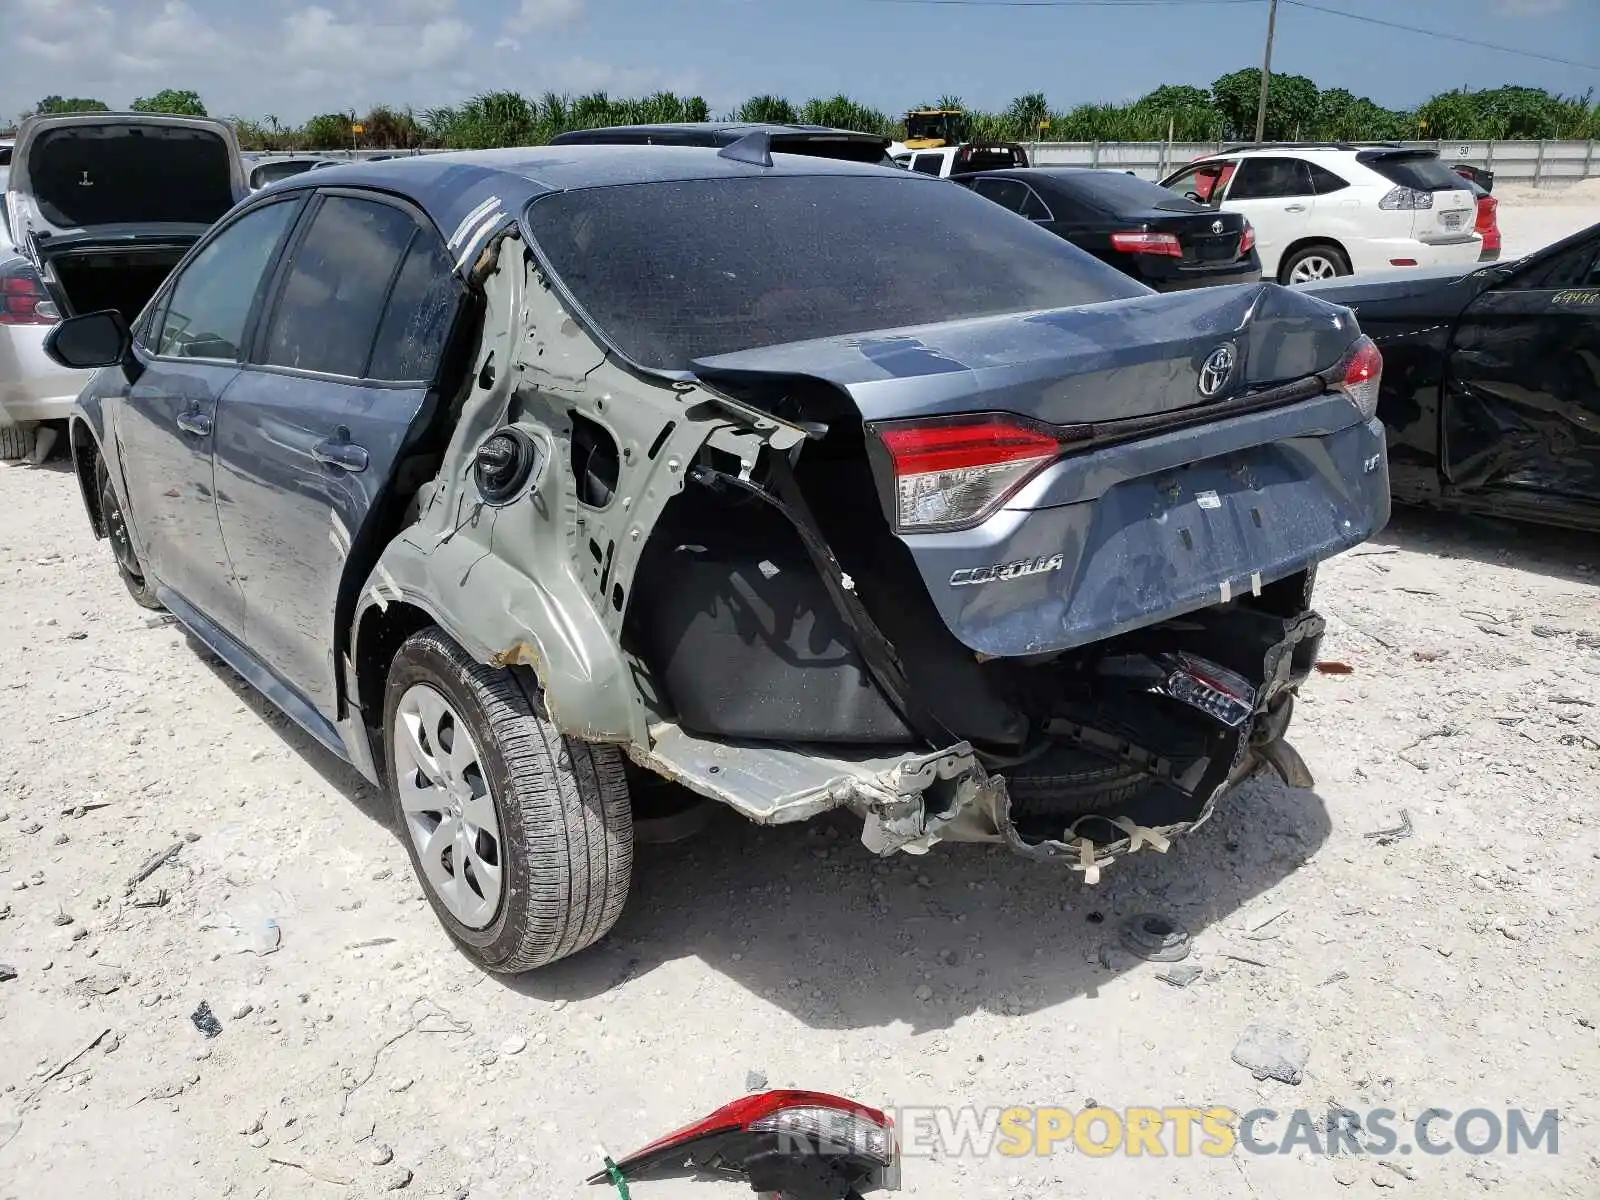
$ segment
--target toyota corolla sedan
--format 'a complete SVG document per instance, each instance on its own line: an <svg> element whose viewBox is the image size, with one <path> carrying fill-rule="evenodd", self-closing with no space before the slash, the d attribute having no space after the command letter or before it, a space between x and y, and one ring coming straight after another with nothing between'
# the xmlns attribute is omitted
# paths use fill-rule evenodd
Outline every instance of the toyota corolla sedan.
<svg viewBox="0 0 1600 1200"><path fill-rule="evenodd" d="M1324 627L1310 605L1316 565L1378 530L1389 508L1383 432L1374 415L1382 361L1347 310L1271 284L1159 294L985 198L910 171L776 152L760 130L726 147L572 146L442 155L308 171L251 196L202 236L170 275L62 322L49 341L58 361L99 370L81 400L70 437L88 518L135 601L168 610L321 743L389 792L402 839L441 923L475 961L496 972L532 969L589 946L617 920L630 886L635 796L661 778L771 825L849 809L874 853L923 852L938 842L985 841L1067 864L1092 884L1114 859L1184 834L1262 767L1310 782L1284 735Z"/></svg>

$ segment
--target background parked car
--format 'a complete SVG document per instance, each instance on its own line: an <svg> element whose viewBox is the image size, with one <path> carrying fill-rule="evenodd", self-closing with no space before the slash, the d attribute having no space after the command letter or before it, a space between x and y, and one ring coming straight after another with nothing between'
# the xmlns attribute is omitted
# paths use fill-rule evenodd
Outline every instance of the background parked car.
<svg viewBox="0 0 1600 1200"><path fill-rule="evenodd" d="M336 160L306 156L253 158L246 163L248 170L247 184L252 193L278 181L306 171L335 165Z"/></svg>
<svg viewBox="0 0 1600 1200"><path fill-rule="evenodd" d="M726 147L758 131L767 134L770 151L870 163L889 163L888 150L890 139L879 135L835 129L826 126L751 122L696 122L604 127L564 132L551 140L552 145L606 144L613 145L664 145Z"/></svg>
<svg viewBox="0 0 1600 1200"><path fill-rule="evenodd" d="M1264 274L1287 284L1393 268L1476 263L1483 247L1475 228L1475 202L1466 182L1430 151L1387 146L1362 148L1329 144L1284 144L1258 148L1239 148L1196 161L1163 180L1161 185L1214 208L1244 213L1255 228Z"/></svg>
<svg viewBox="0 0 1600 1200"><path fill-rule="evenodd" d="M195 240L247 193L241 157L231 126L216 120L141 113L86 113L29 117L18 130L6 200L10 232L17 247L30 259L62 316L115 307L129 323Z"/></svg>
<svg viewBox="0 0 1600 1200"><path fill-rule="evenodd" d="M0 186L0 459L14 460L32 456L41 461L51 451L56 432L47 424L66 420L74 400L92 373L61 367L44 353L44 337L60 316L35 268L12 244L5 215L4 188ZM2 148L9 154L9 142Z"/></svg>
<svg viewBox="0 0 1600 1200"><path fill-rule="evenodd" d="M959 177L956 182L1039 224L1100 259L1161 292L1211 284L1256 282L1261 277L1261 267L1249 221L1238 213L1219 213L1150 182L1120 172L1067 168L1031 168L1020 171L986 172Z"/></svg>
<svg viewBox="0 0 1600 1200"><path fill-rule="evenodd" d="M1020 144L1005 142L986 142L922 149L908 149L898 143L891 148L892 161L897 165L919 173L948 178L974 172L1013 168L1028 168L1030 164L1025 150Z"/></svg>
<svg viewBox="0 0 1600 1200"><path fill-rule="evenodd" d="M1600 531L1600 224L1525 258L1476 268L1442 268L1307 285L1309 293L1355 310L1363 328L1379 343L1386 361L1378 413L1387 426L1392 485L1397 500Z"/></svg>

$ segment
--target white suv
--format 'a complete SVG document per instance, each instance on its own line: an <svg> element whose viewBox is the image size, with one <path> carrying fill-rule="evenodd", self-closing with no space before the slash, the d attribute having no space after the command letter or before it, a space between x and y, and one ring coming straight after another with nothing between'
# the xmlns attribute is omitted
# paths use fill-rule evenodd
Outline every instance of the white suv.
<svg viewBox="0 0 1600 1200"><path fill-rule="evenodd" d="M1294 284L1359 272L1478 262L1482 237L1475 232L1476 202L1469 185L1431 151L1390 146L1366 147L1295 144L1225 151L1196 161L1162 181L1162 186L1218 208L1245 214L1255 229L1264 277Z"/></svg>

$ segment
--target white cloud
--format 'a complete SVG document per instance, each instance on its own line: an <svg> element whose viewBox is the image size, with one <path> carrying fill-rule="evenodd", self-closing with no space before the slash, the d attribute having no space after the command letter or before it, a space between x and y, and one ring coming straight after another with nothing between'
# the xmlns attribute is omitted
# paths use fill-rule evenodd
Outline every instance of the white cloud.
<svg viewBox="0 0 1600 1200"><path fill-rule="evenodd" d="M235 0L3 0L8 40L5 71L0 71L0 125L50 93L100 98L116 109L163 88L194 88L214 114L277 115L287 123L297 123L318 112L360 110L379 102L423 108L457 102L478 92L506 87L526 92L608 90L619 96L666 88L691 91L702 86L697 74L620 66L575 53L559 54L558 30L582 16L585 0L505 0L491 8L477 0L286 0L240 4ZM527 53L536 32L540 55Z"/></svg>
<svg viewBox="0 0 1600 1200"><path fill-rule="evenodd" d="M1526 17L1551 15L1565 10L1568 6L1568 0L1495 0L1494 9L1498 15L1512 17Z"/></svg>
<svg viewBox="0 0 1600 1200"><path fill-rule="evenodd" d="M506 21L506 31L513 33L527 33L539 29L555 27L573 21L583 13L585 0L521 0L518 9Z"/></svg>

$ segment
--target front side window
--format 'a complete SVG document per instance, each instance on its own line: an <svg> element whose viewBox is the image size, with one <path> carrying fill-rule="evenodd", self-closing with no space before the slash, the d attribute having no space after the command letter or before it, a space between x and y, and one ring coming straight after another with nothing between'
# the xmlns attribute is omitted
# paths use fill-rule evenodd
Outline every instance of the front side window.
<svg viewBox="0 0 1600 1200"><path fill-rule="evenodd" d="M1230 160L1203 164L1168 180L1164 187L1185 197L1193 196L1201 203L1215 206L1224 194L1237 166L1236 162Z"/></svg>
<svg viewBox="0 0 1600 1200"><path fill-rule="evenodd" d="M550 194L531 203L525 219L550 268L601 332L631 361L656 370L684 371L698 358L776 344L977 317L1061 308L1146 294L1143 286L1033 223L1018 220L968 189L885 173L869 175L770 176L619 185Z"/></svg>
<svg viewBox="0 0 1600 1200"><path fill-rule="evenodd" d="M262 361L271 365L354 378L363 375L390 289L418 226L409 214L390 204L343 195L325 196L296 251L268 323Z"/></svg>
<svg viewBox="0 0 1600 1200"><path fill-rule="evenodd" d="M155 353L159 356L239 361L250 314L266 268L300 205L298 200L285 200L254 209L234 221L200 249L175 280L161 306L163 311L151 327Z"/></svg>

